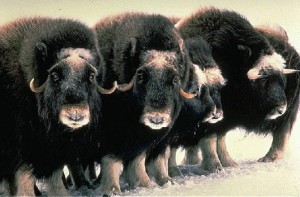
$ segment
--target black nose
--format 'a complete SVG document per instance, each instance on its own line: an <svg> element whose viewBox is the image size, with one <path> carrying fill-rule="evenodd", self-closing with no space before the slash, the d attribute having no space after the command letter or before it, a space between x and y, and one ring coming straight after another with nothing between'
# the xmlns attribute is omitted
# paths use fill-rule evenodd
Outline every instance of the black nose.
<svg viewBox="0 0 300 197"><path fill-rule="evenodd" d="M81 121L84 117L83 115L73 114L72 115L68 115L68 118L69 120L77 122L77 121Z"/></svg>
<svg viewBox="0 0 300 197"><path fill-rule="evenodd" d="M159 125L157 124L162 124L164 122L164 118L160 117L155 117L157 116L153 117L150 117L148 118L150 122L151 123L156 124Z"/></svg>

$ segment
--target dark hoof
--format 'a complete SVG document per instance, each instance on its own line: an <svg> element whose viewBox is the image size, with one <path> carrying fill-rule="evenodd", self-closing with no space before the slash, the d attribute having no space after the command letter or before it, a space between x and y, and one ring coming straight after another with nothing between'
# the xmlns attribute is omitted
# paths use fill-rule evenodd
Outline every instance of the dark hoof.
<svg viewBox="0 0 300 197"><path fill-rule="evenodd" d="M175 183L173 179L169 177L164 177L162 178L157 179L157 184L162 187L166 185L166 184L170 182L173 186Z"/></svg>
<svg viewBox="0 0 300 197"><path fill-rule="evenodd" d="M177 167L169 167L169 168L168 172L170 177L174 178L175 177L183 177L183 175L179 168Z"/></svg>

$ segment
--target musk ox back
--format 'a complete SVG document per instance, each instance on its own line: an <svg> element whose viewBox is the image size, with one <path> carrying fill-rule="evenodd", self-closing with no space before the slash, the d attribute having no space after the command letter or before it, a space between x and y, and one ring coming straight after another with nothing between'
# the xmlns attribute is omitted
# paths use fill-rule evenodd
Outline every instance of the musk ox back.
<svg viewBox="0 0 300 197"><path fill-rule="evenodd" d="M39 17L33 18L23 18L3 25L0 30L0 87L1 93L0 104L2 112L0 116L1 121L0 126L1 135L0 140L1 155L0 168L0 180L10 183L10 195L33 195L33 186L34 178L49 177L57 184L61 182L60 175L54 175L56 170L60 169L65 163L74 161L85 155L84 148L78 150L79 146L88 148L89 133L98 131L98 122L100 115L101 102L99 91L105 93L104 89L98 84L96 78L103 79L103 67L101 60L95 49L93 33L87 26L78 21L67 19L55 19ZM63 195L62 191L53 191L52 195ZM75 139L79 139L78 143Z"/></svg>
<svg viewBox="0 0 300 197"><path fill-rule="evenodd" d="M200 9L187 17L182 19L175 25L179 30L184 39L201 36L212 46L213 57L219 66L224 77L228 80L221 93L221 97L224 115L224 119L218 123L211 125L210 131L219 133L219 143L218 148L220 158L215 158L217 150L206 154L209 161L207 166L211 165L217 168L216 164L220 159L223 166L233 166L235 164L226 151L224 136L227 131L238 126L261 133L272 133L275 141L282 137L283 128L274 128L271 125L286 112L287 102L285 91L286 87L286 74L291 73L286 67L285 62L281 55L276 52L265 37L258 32L245 17L236 12L227 10L222 10L214 8ZM273 160L281 157L278 145L273 144L269 152L264 160Z"/></svg>
<svg viewBox="0 0 300 197"><path fill-rule="evenodd" d="M106 193L111 193L111 187L118 188L114 191L119 192L119 176L112 172L118 170L123 162L124 162L126 169L132 169L130 163L135 159L140 158L140 166L143 166L144 156L144 152L150 148L167 134L177 117L181 107L182 99L180 93L188 98L194 96L184 92L188 78L189 70L189 62L185 52L183 41L180 37L174 26L166 17L154 14L134 13L126 13L117 16L105 18L96 24L94 28L101 55L102 53L107 66L107 73L105 83L107 85L114 81L119 82L118 91L108 99L104 98L103 119L104 117L103 141L103 157L101 161L101 169L104 169L105 177L112 177L109 181L103 178L100 188L101 192ZM138 181L133 181L135 185L149 186L150 179L139 180L138 175L131 174L131 177L137 178ZM118 162L118 169L114 164ZM136 172L144 172L143 169Z"/></svg>

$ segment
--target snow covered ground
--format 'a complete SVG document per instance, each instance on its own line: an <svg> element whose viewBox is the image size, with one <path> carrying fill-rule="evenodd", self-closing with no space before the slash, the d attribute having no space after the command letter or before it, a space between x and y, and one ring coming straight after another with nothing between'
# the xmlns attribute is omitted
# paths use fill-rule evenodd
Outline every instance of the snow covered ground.
<svg viewBox="0 0 300 197"><path fill-rule="evenodd" d="M220 196L300 196L300 120L299 116L294 127L285 159L272 163L265 163L257 162L258 159L266 154L271 144L272 138L269 136L265 137L252 134L246 136L244 131L237 129L230 132L227 137L227 142L228 150L231 155L239 165L237 168L226 168L223 172L211 174L206 176L187 175L181 180L176 180L182 184L168 185L164 188L146 189L139 188L134 191L125 191L124 195L139 196ZM178 150L178 162L183 158L183 152ZM185 169L188 171L196 166L189 166Z"/></svg>
<svg viewBox="0 0 300 197"><path fill-rule="evenodd" d="M225 168L222 172L199 176L191 174L198 166L193 165L187 166L180 166L185 176L182 178L175 179L176 184L172 185L171 182L162 188L157 187L153 189L139 188L132 190L125 190L123 196L300 196L300 116L298 116L294 126L285 158L283 160L272 163L263 163L256 161L266 154L271 144L272 140L271 136L260 136L253 134L245 134L244 130L236 129L229 132L226 139L228 150L232 157L240 166L233 168ZM97 195L92 190L80 192L71 189L73 195L78 196L89 194L90 195ZM178 150L177 155L177 160L179 165L184 156L184 150Z"/></svg>

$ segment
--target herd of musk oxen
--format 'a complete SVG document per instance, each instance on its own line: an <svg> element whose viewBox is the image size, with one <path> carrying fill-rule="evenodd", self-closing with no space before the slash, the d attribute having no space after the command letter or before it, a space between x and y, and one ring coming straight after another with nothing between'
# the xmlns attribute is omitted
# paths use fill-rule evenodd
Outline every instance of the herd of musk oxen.
<svg viewBox="0 0 300 197"><path fill-rule="evenodd" d="M122 193L120 179L124 179L131 188L161 186L169 182L174 182L172 178L183 175L176 163L176 151L178 147L186 148L185 163L197 165L210 172L217 172L226 167L233 167L237 165L226 149L225 138L227 132L236 127L241 127L258 134L271 134L273 139L270 149L259 161L268 162L283 159L298 109L300 81L300 56L289 41L287 32L279 26L254 26L242 15L237 12L210 7L197 10L184 18L168 17L158 14L135 12L130 12L104 18L91 27L77 20L64 18L34 17L22 18L0 26L0 158L0 195L41 195L35 180L43 179L47 187L47 196L56 196L70 195L68 188L72 183L75 188L87 187L94 189L97 194L110 195ZM70 177L64 177L63 166L68 166ZM96 176L94 164L100 164L100 174ZM198 157L199 148L202 153L202 162Z"/></svg>

